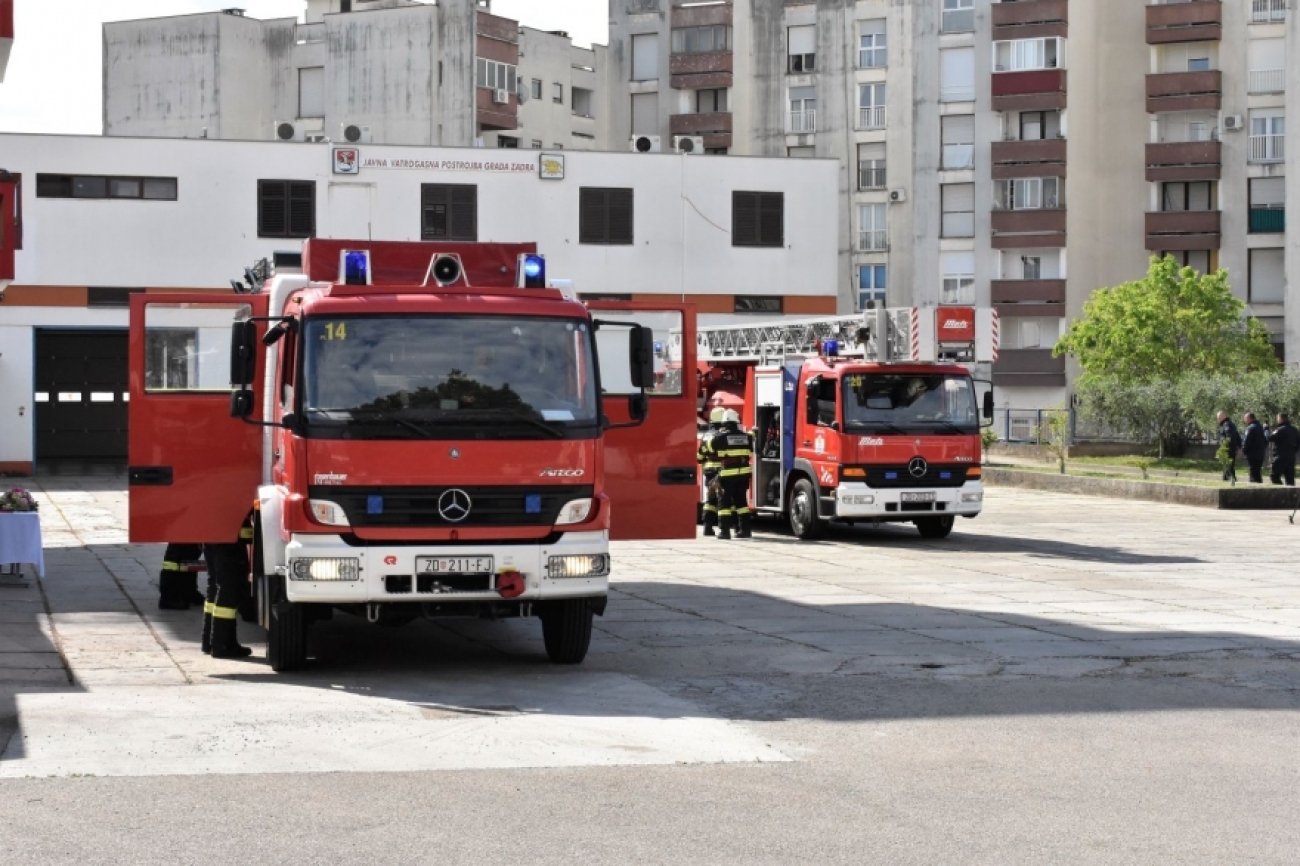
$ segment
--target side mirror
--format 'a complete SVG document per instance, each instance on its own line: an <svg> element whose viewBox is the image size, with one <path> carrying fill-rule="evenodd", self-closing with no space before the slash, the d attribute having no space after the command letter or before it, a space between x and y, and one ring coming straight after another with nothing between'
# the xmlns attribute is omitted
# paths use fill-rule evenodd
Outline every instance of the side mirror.
<svg viewBox="0 0 1300 866"><path fill-rule="evenodd" d="M633 387L644 389L654 387L654 336L651 328L644 326L634 326L629 333L629 354L630 376Z"/></svg>
<svg viewBox="0 0 1300 866"><path fill-rule="evenodd" d="M985 392L983 402L983 416L985 420L993 420L995 408L994 401L994 395L991 389Z"/></svg>
<svg viewBox="0 0 1300 866"><path fill-rule="evenodd" d="M644 394L635 394L629 396L628 403L628 411L630 419L637 424L643 423L648 418L650 405L648 397Z"/></svg>
<svg viewBox="0 0 1300 866"><path fill-rule="evenodd" d="M230 359L230 384L237 387L251 384L255 373L256 357L256 323L250 320L236 321L232 327L232 333Z"/></svg>
<svg viewBox="0 0 1300 866"><path fill-rule="evenodd" d="M244 388L232 392L230 400L230 414L232 418L248 418L253 414L254 406L254 391Z"/></svg>
<svg viewBox="0 0 1300 866"><path fill-rule="evenodd" d="M279 426L290 431L297 431L299 424L299 417L294 413L286 413L281 419Z"/></svg>

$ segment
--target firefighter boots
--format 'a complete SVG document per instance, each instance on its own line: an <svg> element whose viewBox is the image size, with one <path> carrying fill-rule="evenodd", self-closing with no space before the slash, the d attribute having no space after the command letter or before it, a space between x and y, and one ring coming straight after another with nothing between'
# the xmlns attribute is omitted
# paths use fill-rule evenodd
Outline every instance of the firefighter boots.
<svg viewBox="0 0 1300 866"><path fill-rule="evenodd" d="M213 658L233 659L246 658L252 654L252 649L239 644L236 635L236 621L231 610L231 616L215 615L212 621L211 654ZM230 609L218 608L216 612L221 613Z"/></svg>
<svg viewBox="0 0 1300 866"><path fill-rule="evenodd" d="M735 537L739 539L745 539L752 538L751 523L751 516L748 514L741 514L738 519L739 523L738 530Z"/></svg>

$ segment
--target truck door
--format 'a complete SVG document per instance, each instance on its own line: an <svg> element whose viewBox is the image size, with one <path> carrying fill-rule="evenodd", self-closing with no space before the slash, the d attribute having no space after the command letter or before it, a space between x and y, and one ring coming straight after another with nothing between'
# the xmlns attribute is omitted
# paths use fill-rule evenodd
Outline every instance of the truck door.
<svg viewBox="0 0 1300 866"><path fill-rule="evenodd" d="M611 538L616 540L695 538L698 493L696 457L697 437L695 309L691 304L595 301L588 303L594 317L604 321L634 323L652 328L655 334L656 386L649 394L650 411L647 420L638 427L608 430L604 438L604 467L607 489L612 501ZM606 416L614 423L629 421L625 396L631 392L626 328L607 328L596 331Z"/></svg>
<svg viewBox="0 0 1300 866"><path fill-rule="evenodd" d="M237 319L266 315L267 296L206 293L135 294L131 298L129 352L129 532L131 542L201 543L234 541L250 508L262 474L262 428L230 417L230 360L232 323ZM265 353L259 353L254 383L263 382ZM254 417L260 417L262 391L255 383L258 407Z"/></svg>

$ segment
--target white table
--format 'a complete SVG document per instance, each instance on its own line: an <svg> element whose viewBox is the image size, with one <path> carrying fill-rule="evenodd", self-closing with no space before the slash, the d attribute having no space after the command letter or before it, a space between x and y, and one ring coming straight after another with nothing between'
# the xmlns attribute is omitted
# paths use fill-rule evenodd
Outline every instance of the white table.
<svg viewBox="0 0 1300 866"><path fill-rule="evenodd" d="M0 516L0 566L30 563L36 566L39 576L44 577L44 569L43 550L39 515L34 512L11 513L3 512Z"/></svg>

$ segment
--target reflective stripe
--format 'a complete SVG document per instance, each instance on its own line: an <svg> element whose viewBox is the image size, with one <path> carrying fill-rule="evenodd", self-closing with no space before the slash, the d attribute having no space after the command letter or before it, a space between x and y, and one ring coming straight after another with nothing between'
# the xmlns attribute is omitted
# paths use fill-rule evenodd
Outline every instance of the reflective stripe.
<svg viewBox="0 0 1300 866"><path fill-rule="evenodd" d="M748 515L750 512L750 508L747 506L740 506L735 509L735 513L739 515Z"/></svg>
<svg viewBox="0 0 1300 866"><path fill-rule="evenodd" d="M237 609L233 608L217 606L213 604L212 615L215 619L225 619L232 620L236 619L237 613Z"/></svg>
<svg viewBox="0 0 1300 866"><path fill-rule="evenodd" d="M252 540L254 535L252 527L243 527L240 532L240 540Z"/></svg>
<svg viewBox="0 0 1300 866"><path fill-rule="evenodd" d="M734 477L744 475L752 475L752 468L748 466L728 469L723 469L720 473L722 477Z"/></svg>
<svg viewBox="0 0 1300 866"><path fill-rule="evenodd" d="M706 513L711 512L717 512L718 510L716 505L706 503L703 507L703 509Z"/></svg>
<svg viewBox="0 0 1300 866"><path fill-rule="evenodd" d="M212 602L205 602L204 607L204 615L212 615L216 605Z"/></svg>
<svg viewBox="0 0 1300 866"><path fill-rule="evenodd" d="M720 517L729 517L734 515L734 509L720 509L718 513Z"/></svg>
<svg viewBox="0 0 1300 866"><path fill-rule="evenodd" d="M180 564L175 562L163 561L162 566L162 571L178 571L182 570Z"/></svg>

